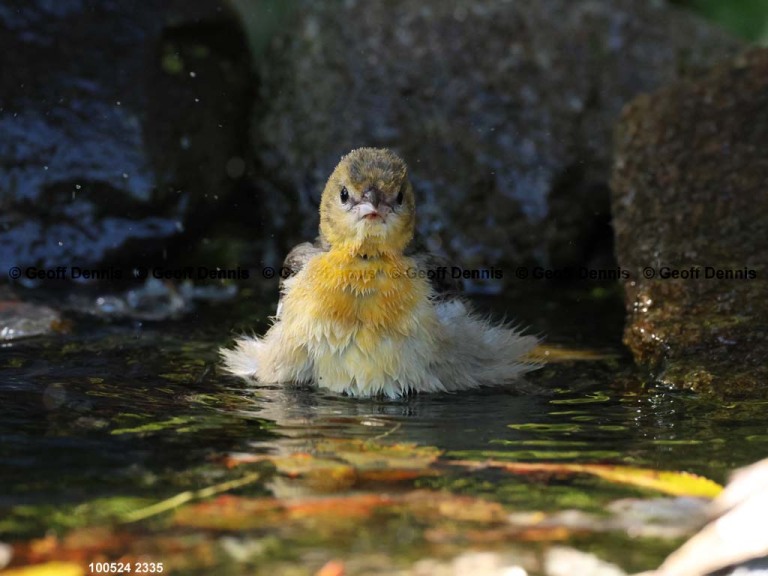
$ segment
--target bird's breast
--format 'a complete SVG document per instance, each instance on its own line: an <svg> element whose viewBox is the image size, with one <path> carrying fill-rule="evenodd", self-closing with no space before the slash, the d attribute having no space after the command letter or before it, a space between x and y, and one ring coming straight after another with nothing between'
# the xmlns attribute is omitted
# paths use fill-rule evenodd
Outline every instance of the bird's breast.
<svg viewBox="0 0 768 576"><path fill-rule="evenodd" d="M416 277L414 264L406 257L381 257L370 259L340 255L329 252L313 259L306 267L291 293L291 304L302 309L302 315L319 325L326 325L326 331L352 330L367 334L407 335L413 332L415 323L419 322L419 311L429 299L429 286L424 279Z"/></svg>
<svg viewBox="0 0 768 576"><path fill-rule="evenodd" d="M330 252L313 258L294 279L285 297L283 312L279 320L286 345L306 349L315 381L332 390L362 395L381 394L396 395L407 389L416 388L429 379L429 367L436 356L436 348L440 332L438 319L431 301L429 284L415 272L415 265L405 257L369 260L343 258Z"/></svg>

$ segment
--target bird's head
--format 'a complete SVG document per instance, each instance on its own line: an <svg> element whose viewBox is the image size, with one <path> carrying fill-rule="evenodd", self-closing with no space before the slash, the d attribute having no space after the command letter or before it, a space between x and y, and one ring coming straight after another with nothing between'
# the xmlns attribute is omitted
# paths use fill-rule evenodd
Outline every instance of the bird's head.
<svg viewBox="0 0 768 576"><path fill-rule="evenodd" d="M331 175L322 194L320 210L320 233L324 240L333 247L348 249L355 254L366 256L401 253L413 237L415 222L415 202L413 189L408 178L406 164L396 155L388 149L359 148L344 156Z"/></svg>

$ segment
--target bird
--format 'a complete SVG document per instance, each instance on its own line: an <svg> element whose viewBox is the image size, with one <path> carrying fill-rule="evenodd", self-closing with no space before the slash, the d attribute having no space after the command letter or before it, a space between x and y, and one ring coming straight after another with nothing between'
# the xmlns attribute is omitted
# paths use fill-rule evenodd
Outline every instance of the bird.
<svg viewBox="0 0 768 576"><path fill-rule="evenodd" d="M264 384L309 385L353 397L387 397L393 399L416 393L453 392L509 384L539 365L526 357L539 341L508 323L495 324L471 311L469 304L452 292L438 289L444 275L431 273L427 268L434 259L429 255L408 252L415 232L416 199L405 161L389 149L360 147L343 156L327 181L321 196L319 234L314 243L305 242L295 247L285 259L284 269L292 273L281 282L280 299L270 327L262 337L248 336L237 338L234 347L220 349L225 371Z"/></svg>

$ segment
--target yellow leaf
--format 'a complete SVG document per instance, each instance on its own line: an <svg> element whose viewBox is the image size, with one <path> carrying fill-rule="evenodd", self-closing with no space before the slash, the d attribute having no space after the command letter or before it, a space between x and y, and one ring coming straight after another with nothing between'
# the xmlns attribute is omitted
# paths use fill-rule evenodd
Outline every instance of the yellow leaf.
<svg viewBox="0 0 768 576"><path fill-rule="evenodd" d="M722 486L711 480L688 472L665 471L613 465L553 463L526 463L491 461L480 462L466 461L450 461L451 465L479 468L487 467L502 468L514 474L549 474L558 475L589 474L611 482L631 485L636 487L649 489L676 496L714 498L723 490Z"/></svg>
<svg viewBox="0 0 768 576"><path fill-rule="evenodd" d="M3 576L85 576L85 570L81 565L68 562L52 562L48 563L11 569L3 572Z"/></svg>
<svg viewBox="0 0 768 576"><path fill-rule="evenodd" d="M663 471L617 466L585 465L587 472L610 481L629 484L643 488L653 489L670 495L695 497L714 498L722 491L723 487L710 479L687 472Z"/></svg>
<svg viewBox="0 0 768 576"><path fill-rule="evenodd" d="M563 346L539 345L534 350L529 353L529 357L537 361L547 363L579 361L593 361L612 360L620 357L616 352L601 352L589 349L568 348Z"/></svg>

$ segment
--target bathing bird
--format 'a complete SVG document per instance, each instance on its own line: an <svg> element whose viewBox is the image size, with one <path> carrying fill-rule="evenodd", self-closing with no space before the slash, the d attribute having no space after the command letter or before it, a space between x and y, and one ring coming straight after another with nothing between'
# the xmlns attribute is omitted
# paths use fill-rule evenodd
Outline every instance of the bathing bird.
<svg viewBox="0 0 768 576"><path fill-rule="evenodd" d="M416 199L405 162L389 149L358 148L343 156L327 181L321 197L319 236L315 242L297 245L286 258L284 268L292 273L282 282L280 301L270 329L261 337L243 337L236 340L234 348L221 350L226 371L267 384L288 383L310 385L355 397L383 396L394 398L414 393L458 391L509 384L538 365L524 357L537 345L537 337L525 335L509 324L493 324L472 312L468 304L453 293L442 294L430 280L442 276L429 271L430 256L408 253L414 235Z"/></svg>

